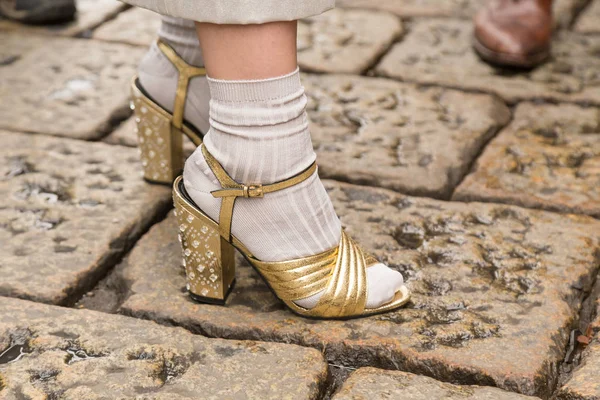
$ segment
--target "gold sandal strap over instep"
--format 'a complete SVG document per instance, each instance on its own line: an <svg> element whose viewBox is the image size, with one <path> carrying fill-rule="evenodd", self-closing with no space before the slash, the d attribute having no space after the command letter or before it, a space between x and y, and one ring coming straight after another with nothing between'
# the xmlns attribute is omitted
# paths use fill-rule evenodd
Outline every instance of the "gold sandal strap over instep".
<svg viewBox="0 0 600 400"><path fill-rule="evenodd" d="M220 235L226 240L231 241L231 226L235 201L238 197L255 198L261 198L265 194L270 193L288 188L298 184L304 181L314 174L317 169L316 163L311 164L311 166L299 174L285 180L271 184L265 185L260 184L250 185L244 185L239 183L232 179L219 163L208 151L205 146L202 146L202 151L206 161L217 179L223 188L210 193L215 197L222 199L219 221L219 225Z"/></svg>
<svg viewBox="0 0 600 400"><path fill-rule="evenodd" d="M307 312L311 315L315 315L329 317L341 317L359 315L364 312L367 298L367 281L366 270L369 265L368 258L357 244L342 230L342 235L338 249L338 253L336 263L326 288L317 305Z"/></svg>
<svg viewBox="0 0 600 400"><path fill-rule="evenodd" d="M340 243L337 247L320 254L296 260L280 262L265 262L252 259L252 263L268 281L270 285L280 299L284 301L293 309L307 316L329 317L336 318L359 315L364 312L367 298L367 289L366 268L378 262L373 257L365 253L343 230ZM302 309L293 303L297 300L304 299L324 290L316 306L310 309Z"/></svg>
<svg viewBox="0 0 600 400"><path fill-rule="evenodd" d="M178 81L173 111L172 124L176 129L182 129L184 118L184 112L190 79L197 76L202 76L206 75L206 69L204 68L193 66L187 63L176 53L174 49L164 42L159 39L156 44L162 52L176 68L178 72Z"/></svg>

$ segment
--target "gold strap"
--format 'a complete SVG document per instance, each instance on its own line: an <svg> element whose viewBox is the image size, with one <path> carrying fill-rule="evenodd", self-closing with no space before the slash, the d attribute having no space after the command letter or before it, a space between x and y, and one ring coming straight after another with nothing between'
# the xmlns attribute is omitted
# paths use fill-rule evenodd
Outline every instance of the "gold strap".
<svg viewBox="0 0 600 400"><path fill-rule="evenodd" d="M367 295L367 281L366 270L372 258L366 256L360 247L342 230L342 235L338 249L338 255L335 266L328 282L327 287L316 306L310 310L310 315L320 315L328 317L341 317L361 314L365 310Z"/></svg>
<svg viewBox="0 0 600 400"><path fill-rule="evenodd" d="M196 67L191 65L186 62L177 54L173 48L159 39L157 42L159 48L175 67L178 71L178 81L174 105L172 121L171 122L174 127L181 130L183 125L184 111L190 79L197 76L203 76L207 74L205 68Z"/></svg>
<svg viewBox="0 0 600 400"><path fill-rule="evenodd" d="M311 164L311 166L299 174L285 180L271 184L265 185L260 184L248 185L241 184L232 179L219 163L209 152L204 145L202 151L207 163L223 188L210 193L216 198L222 198L219 219L219 227L220 235L226 240L231 241L231 227L233 212L235 201L238 197L255 198L262 198L265 194L270 193L288 188L298 184L304 181L314 174L317 169L316 163Z"/></svg>
<svg viewBox="0 0 600 400"><path fill-rule="evenodd" d="M316 255L300 259L280 262L268 262L252 259L252 263L266 279L279 298L285 301L293 301L304 299L317 293L323 292L316 306L309 310L303 311L307 316L342 317L361 314L364 310L366 305L368 287L367 282L366 268L377 263L376 259L362 250L343 230L339 246Z"/></svg>
<svg viewBox="0 0 600 400"><path fill-rule="evenodd" d="M294 260L275 262L268 262L252 259L252 263L266 279L279 298L285 301L293 301L306 298L322 291L327 287L333 268L335 267L338 254L338 247L335 247L322 253L300 259Z"/></svg>

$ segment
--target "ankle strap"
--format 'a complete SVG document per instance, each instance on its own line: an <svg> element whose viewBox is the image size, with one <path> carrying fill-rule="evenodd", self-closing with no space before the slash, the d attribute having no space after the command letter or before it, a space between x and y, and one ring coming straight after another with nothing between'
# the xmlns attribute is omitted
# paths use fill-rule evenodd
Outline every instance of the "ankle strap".
<svg viewBox="0 0 600 400"><path fill-rule="evenodd" d="M231 227L233 212L235 201L238 197L255 198L262 198L265 194L274 192L288 188L298 184L306 180L316 172L317 168L316 162L313 162L307 169L296 175L288 179L271 184L264 185L260 184L247 185L241 184L232 179L217 160L211 155L203 144L202 152L208 165L223 188L211 192L213 197L222 199L219 218L219 231L221 236L230 242L231 236Z"/></svg>
<svg viewBox="0 0 600 400"><path fill-rule="evenodd" d="M158 38L157 42L157 46L175 67L178 71L178 80L171 124L178 129L182 129L185 105L188 89L190 79L197 76L206 76L206 68L196 67L191 65L184 61L176 52L173 48Z"/></svg>

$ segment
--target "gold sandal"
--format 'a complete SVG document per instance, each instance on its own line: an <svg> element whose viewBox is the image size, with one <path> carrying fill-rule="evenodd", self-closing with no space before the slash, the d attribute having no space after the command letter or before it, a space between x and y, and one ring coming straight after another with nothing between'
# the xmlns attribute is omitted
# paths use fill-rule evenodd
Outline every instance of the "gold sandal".
<svg viewBox="0 0 600 400"><path fill-rule="evenodd" d="M234 181L203 145L202 151L206 161L223 188L212 192L213 197L221 198L219 222L214 221L197 207L186 192L181 175L175 180L173 190L174 205L180 232L179 238L182 246L187 279L187 288L192 298L198 301L224 305L234 282L235 276L234 248L238 249L262 277L277 297L292 311L302 316L315 318L344 319L376 314L396 309L406 303L411 295L405 285L396 294L392 301L378 308L366 309L367 285L366 268L377 263L375 258L367 254L343 231L339 245L320 254L300 259L278 262L264 262L257 259L250 252L230 231L235 201L238 197L260 199L266 194L291 187L309 178L317 169L315 162L301 173L289 179L268 185L243 185ZM306 309L295 304L295 300L303 299L325 290L315 308Z"/></svg>
<svg viewBox="0 0 600 400"><path fill-rule="evenodd" d="M138 139L145 179L153 183L170 184L182 171L184 162L183 149L183 134L189 137L194 144L198 146L202 143L203 134L190 124L184 122L184 112L190 78L207 75L205 69L192 66L187 63L167 44L158 39L157 46L178 70L178 81L174 105L174 110L172 114L151 99L141 86L137 77L133 78L131 86L132 98L131 108L134 110Z"/></svg>

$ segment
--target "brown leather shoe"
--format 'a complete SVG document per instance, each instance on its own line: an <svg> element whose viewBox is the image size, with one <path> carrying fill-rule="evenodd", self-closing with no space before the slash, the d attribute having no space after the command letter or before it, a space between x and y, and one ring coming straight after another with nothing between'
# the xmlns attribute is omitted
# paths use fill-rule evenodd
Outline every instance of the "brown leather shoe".
<svg viewBox="0 0 600 400"><path fill-rule="evenodd" d="M474 18L475 27L474 34L474 48L483 59L493 64L525 68L530 68L543 62L550 54L550 47L553 21L552 16L552 0L492 0L489 6L480 11Z"/></svg>

